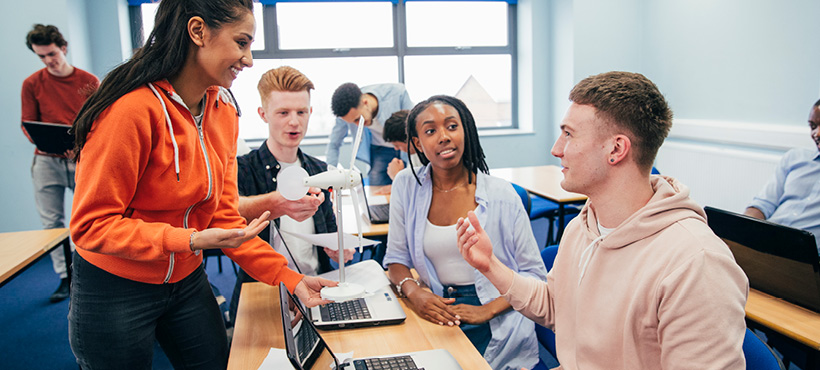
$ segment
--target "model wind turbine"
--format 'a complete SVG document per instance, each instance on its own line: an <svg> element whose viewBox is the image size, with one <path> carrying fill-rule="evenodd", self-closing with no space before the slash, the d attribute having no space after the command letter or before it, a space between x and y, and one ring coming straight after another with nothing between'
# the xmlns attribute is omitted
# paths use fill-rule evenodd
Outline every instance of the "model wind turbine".
<svg viewBox="0 0 820 370"><path fill-rule="evenodd" d="M365 295L365 288L358 284L345 282L344 243L342 217L342 190L350 189L357 217L356 221L358 234L358 245L361 254L362 238L359 202L357 191L352 191L358 186L362 186L361 173L355 166L356 154L360 145L364 124L364 117L359 117L357 132L355 137L349 169L338 169L330 165L327 171L311 176L300 166L292 166L281 171L277 177L279 182L278 189L284 198L291 200L297 200L305 196L309 187L316 187L327 190L332 187L334 196L334 205L336 209L336 216L338 243L339 285L335 287L324 287L321 291L322 298L334 301L344 301L359 298Z"/></svg>

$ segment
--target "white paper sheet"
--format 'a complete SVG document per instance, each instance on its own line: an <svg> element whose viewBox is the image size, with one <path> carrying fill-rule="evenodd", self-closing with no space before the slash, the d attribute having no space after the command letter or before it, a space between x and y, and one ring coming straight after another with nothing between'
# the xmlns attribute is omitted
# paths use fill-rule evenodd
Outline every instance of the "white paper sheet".
<svg viewBox="0 0 820 370"><path fill-rule="evenodd" d="M345 274L346 282L355 283L364 286L366 293L372 293L385 286L390 284L381 266L374 260L365 260L357 263L345 266ZM339 281L339 270L333 270L318 276L335 281Z"/></svg>
<svg viewBox="0 0 820 370"><path fill-rule="evenodd" d="M278 348L271 348L267 356L259 368L261 370L273 370L290 369L294 369L294 368L287 357L286 350Z"/></svg>
<svg viewBox="0 0 820 370"><path fill-rule="evenodd" d="M337 233L309 234L304 234L281 230L284 233L301 239L315 245L326 247L333 250L338 250L338 238ZM343 234L344 246L345 249L356 249L359 245L359 241L358 237L350 234ZM362 238L362 246L368 246L377 244L380 242L364 238Z"/></svg>

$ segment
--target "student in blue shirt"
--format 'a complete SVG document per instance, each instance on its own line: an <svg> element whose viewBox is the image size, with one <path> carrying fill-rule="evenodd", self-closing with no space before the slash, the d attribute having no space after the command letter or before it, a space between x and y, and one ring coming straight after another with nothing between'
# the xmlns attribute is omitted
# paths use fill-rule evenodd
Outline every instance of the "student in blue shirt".
<svg viewBox="0 0 820 370"><path fill-rule="evenodd" d="M369 185L374 186L388 185L392 182L387 173L388 165L396 155L393 145L384 141L383 136L384 124L393 113L400 110L412 108L413 104L403 84L389 83L365 86L360 89L355 83L344 83L337 88L331 98L331 108L337 120L332 130L327 150L327 164L335 166L339 163L339 149L348 132L355 136L359 116L364 118L366 128L363 132L362 142L356 155L358 159L362 160L370 165L370 170L368 175Z"/></svg>
<svg viewBox="0 0 820 370"><path fill-rule="evenodd" d="M820 151L820 99L812 107L808 122L811 130L810 134L817 147L813 148L795 148L786 153L781 160L775 172L774 176L754 199L745 211L746 215L791 227L806 230L814 234L820 255Z"/></svg>
<svg viewBox="0 0 820 370"><path fill-rule="evenodd" d="M487 279L463 260L458 249L455 224L459 218L474 210L495 246L494 254L506 265L518 273L546 280L546 270L540 256L525 209L509 182L489 175L473 117L463 102L454 97L439 95L420 103L413 108L408 117L408 145L418 153L424 167L416 168L411 164L396 176L392 189L387 250L384 260L391 282L395 284L399 293L409 298L410 306L418 315L431 322L460 328L494 369L509 369L532 368L538 361L538 346L533 322L514 310ZM431 290L421 289L420 282L412 278L410 268L415 268L421 281Z"/></svg>

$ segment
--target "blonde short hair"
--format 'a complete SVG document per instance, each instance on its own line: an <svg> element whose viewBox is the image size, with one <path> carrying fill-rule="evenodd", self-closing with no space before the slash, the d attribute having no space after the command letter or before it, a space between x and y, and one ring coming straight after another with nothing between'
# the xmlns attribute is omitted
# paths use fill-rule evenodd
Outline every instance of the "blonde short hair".
<svg viewBox="0 0 820 370"><path fill-rule="evenodd" d="M288 66L282 66L268 71L262 75L257 87L261 98L264 104L265 97L272 91L285 91L296 92L305 90L309 93L314 87L313 83L306 76L296 69Z"/></svg>

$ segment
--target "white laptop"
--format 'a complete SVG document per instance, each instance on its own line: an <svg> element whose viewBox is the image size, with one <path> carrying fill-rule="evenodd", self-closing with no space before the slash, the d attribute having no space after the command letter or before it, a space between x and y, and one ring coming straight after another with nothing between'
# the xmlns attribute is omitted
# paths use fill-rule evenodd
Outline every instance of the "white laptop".
<svg viewBox="0 0 820 370"><path fill-rule="evenodd" d="M305 320L305 312L300 302L290 294L284 284L280 282L280 302L284 336L286 347L286 353L294 368L300 370L323 370L342 369L357 370L376 369L381 370L400 369L413 370L417 369L430 370L462 370L454 358L447 350L441 349L366 358L355 358L345 363L340 365L335 356L310 320Z"/></svg>
<svg viewBox="0 0 820 370"><path fill-rule="evenodd" d="M343 302L336 302L311 308L308 312L309 317L314 325L322 329L336 329L397 324L402 322L406 319L406 315L392 289L382 267L374 260L365 260L354 264L345 266L345 273L346 281L360 284L365 287L366 297ZM339 270L334 270L318 276L339 282Z"/></svg>

